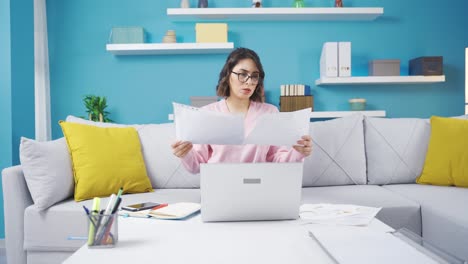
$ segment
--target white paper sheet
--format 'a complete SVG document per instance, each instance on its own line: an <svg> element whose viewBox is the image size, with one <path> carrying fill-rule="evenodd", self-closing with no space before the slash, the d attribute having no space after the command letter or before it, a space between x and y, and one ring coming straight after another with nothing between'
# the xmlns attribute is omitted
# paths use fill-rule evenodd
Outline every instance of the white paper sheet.
<svg viewBox="0 0 468 264"><path fill-rule="evenodd" d="M309 125L311 108L306 109L293 112L286 112L267 114L260 116L255 126L248 136L244 140L244 117L240 114L232 114L216 112L177 103L173 102L176 132L176 137L178 140L189 141L195 144L208 144L231 145L253 144L260 145L294 146L302 136L309 134Z"/></svg>
<svg viewBox="0 0 468 264"><path fill-rule="evenodd" d="M259 117L255 127L245 139L244 144L268 145L283 146L291 146L296 145L298 140L304 135L309 135L309 127L311 108L301 110L292 112L285 112L266 114Z"/></svg>
<svg viewBox="0 0 468 264"><path fill-rule="evenodd" d="M236 114L230 114L211 111L176 103L173 103L176 133L176 137L178 140L189 141L195 144L208 144L231 145L239 145L243 143L244 137L244 119L242 115Z"/></svg>
<svg viewBox="0 0 468 264"><path fill-rule="evenodd" d="M381 208L370 207L345 204L303 204L300 208L300 217L305 224L310 223L319 224L336 225L365 226L369 225Z"/></svg>

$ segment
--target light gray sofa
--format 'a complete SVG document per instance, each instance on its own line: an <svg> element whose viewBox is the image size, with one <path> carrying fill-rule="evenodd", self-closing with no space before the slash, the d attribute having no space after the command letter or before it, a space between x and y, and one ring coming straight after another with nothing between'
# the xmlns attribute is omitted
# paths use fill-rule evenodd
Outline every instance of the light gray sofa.
<svg viewBox="0 0 468 264"><path fill-rule="evenodd" d="M468 202L468 189L464 188L432 186L415 184L415 179L421 172L430 135L430 124L426 119L402 119L368 118L358 114L352 116L321 122L311 122L310 133L313 139L313 154L305 160L302 197L303 203L343 203L377 207L383 207L376 217L396 229L405 227L420 235L433 244L462 259L468 259L468 212L465 207ZM69 240L69 236L86 236L87 224L82 205L91 206L91 200L76 203L71 197L60 202L45 210L40 210L33 202L30 191L31 183L27 182L21 165L3 169L2 173L5 217L7 260L9 264L26 263L60 263L86 242ZM171 154L170 144L174 139L174 128L172 123L154 125L134 125L139 134L148 175L156 192L150 193L124 195L123 200L125 204L147 201L162 202L200 202L199 175L191 175L184 170L179 160ZM89 123L69 116L66 121ZM102 202L107 204L107 197Z"/></svg>

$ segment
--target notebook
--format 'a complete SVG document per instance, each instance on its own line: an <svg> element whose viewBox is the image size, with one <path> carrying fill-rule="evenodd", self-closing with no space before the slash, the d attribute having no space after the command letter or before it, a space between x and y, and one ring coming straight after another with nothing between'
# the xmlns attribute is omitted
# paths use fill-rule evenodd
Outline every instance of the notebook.
<svg viewBox="0 0 468 264"><path fill-rule="evenodd" d="M201 164L200 171L201 180L200 184L201 194L201 212L202 220L206 222L217 221L241 221L264 220L275 220L296 219L299 215L303 169L303 163L218 163L216 164Z"/></svg>

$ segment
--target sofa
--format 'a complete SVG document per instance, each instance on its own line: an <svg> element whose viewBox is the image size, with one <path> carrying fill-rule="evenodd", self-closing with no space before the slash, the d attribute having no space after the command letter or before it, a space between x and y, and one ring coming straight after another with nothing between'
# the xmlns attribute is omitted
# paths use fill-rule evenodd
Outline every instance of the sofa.
<svg viewBox="0 0 468 264"><path fill-rule="evenodd" d="M468 259L468 209L468 189L458 187L425 185L414 183L423 169L432 127L427 119L407 118L371 118L357 113L346 117L310 123L310 131L313 141L313 154L304 160L302 203L329 203L352 204L382 208L376 217L395 229L406 228L421 236L430 243L462 259ZM70 236L87 236L87 221L81 205L91 208L92 200L77 202L73 199L73 181L68 174L65 185L51 198L56 198L63 189L66 194L46 210L35 203L31 191L43 190L46 195L48 190L28 178L29 171L23 164L3 169L2 173L7 259L8 263L60 263L83 245L85 241L69 240ZM147 173L155 192L123 195L123 205L146 201L170 203L177 202L200 202L200 176L188 173L177 158L173 156L170 146L175 137L174 123L138 125L126 125L97 123L69 116L66 121L98 126L130 126L137 130L140 140ZM54 157L69 158L64 140L58 139L53 143L61 146ZM69 163L61 161L70 171ZM101 202L106 204L108 198L103 198ZM54 167L45 173L53 173ZM61 181L55 179L54 184Z"/></svg>

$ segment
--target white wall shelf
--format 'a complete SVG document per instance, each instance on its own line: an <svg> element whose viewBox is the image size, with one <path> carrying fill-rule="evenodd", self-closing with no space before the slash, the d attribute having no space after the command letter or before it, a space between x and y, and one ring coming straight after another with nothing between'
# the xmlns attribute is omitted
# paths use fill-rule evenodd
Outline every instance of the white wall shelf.
<svg viewBox="0 0 468 264"><path fill-rule="evenodd" d="M379 16L383 15L384 9L380 7L352 7L336 8L332 7L328 8L265 8L167 8L167 15L176 20L187 21L200 20L227 20L250 21L326 21L345 20L366 21L374 20Z"/></svg>
<svg viewBox="0 0 468 264"><path fill-rule="evenodd" d="M106 50L116 55L151 55L196 54L210 54L229 53L234 49L234 45L231 41L227 43L153 43L131 44L106 44Z"/></svg>
<svg viewBox="0 0 468 264"><path fill-rule="evenodd" d="M310 118L312 119L325 118L336 118L343 117L351 115L355 113L360 113L366 116L373 117L385 117L386 115L386 111L384 110L374 110L372 111L319 111L311 112ZM169 114L168 116L168 120L174 120L174 116L173 114Z"/></svg>
<svg viewBox="0 0 468 264"><path fill-rule="evenodd" d="M317 79L315 82L316 85L349 85L372 84L415 84L432 83L445 82L445 74L440 76L374 76L352 77L328 77Z"/></svg>

